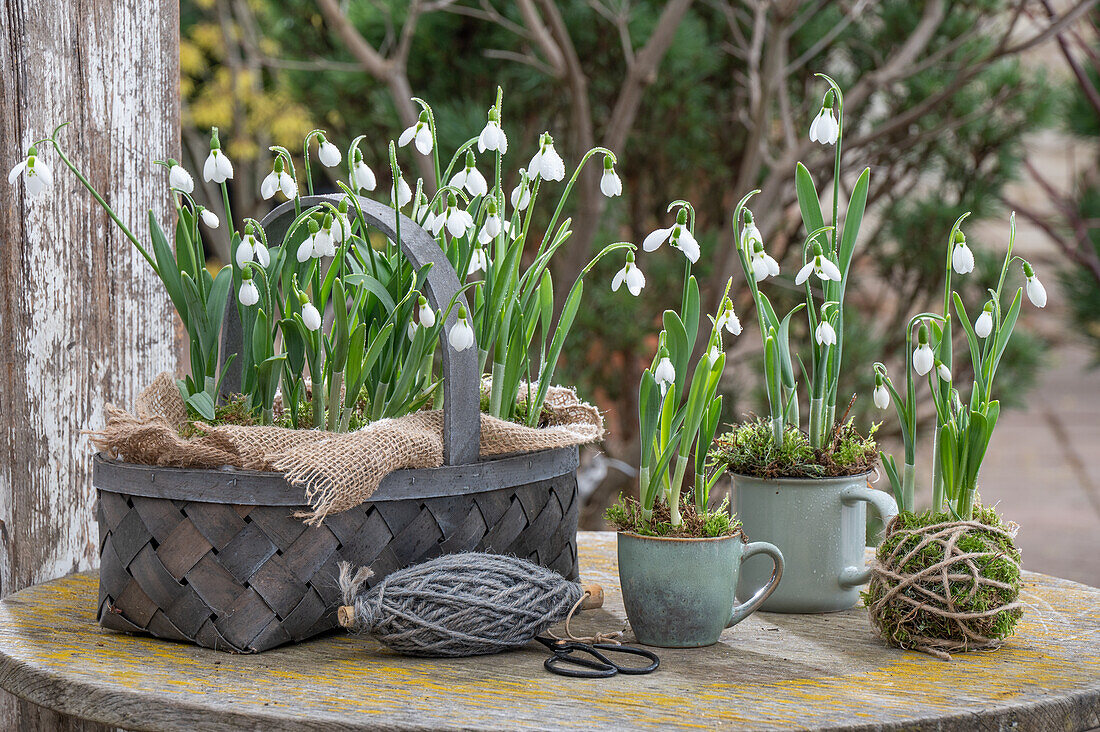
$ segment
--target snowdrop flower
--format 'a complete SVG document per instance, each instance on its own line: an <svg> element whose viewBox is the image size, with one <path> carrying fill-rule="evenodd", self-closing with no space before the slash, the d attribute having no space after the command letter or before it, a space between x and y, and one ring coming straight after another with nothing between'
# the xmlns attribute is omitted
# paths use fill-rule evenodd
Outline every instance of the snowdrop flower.
<svg viewBox="0 0 1100 732"><path fill-rule="evenodd" d="M296 253L296 258L299 263L303 263L307 261L311 258L319 258L322 256L316 240L320 230L318 225L315 220L310 219L308 223L309 230L309 234L300 245Z"/></svg>
<svg viewBox="0 0 1100 732"><path fill-rule="evenodd" d="M494 199L489 199L487 206L487 215L481 230L478 235L478 243L484 246L493 240L500 234L503 229L503 223L497 213L496 203Z"/></svg>
<svg viewBox="0 0 1100 732"><path fill-rule="evenodd" d="M677 222L671 227L658 229L650 233L643 241L643 250L647 252L655 251L667 240L671 245L680 249L693 264L698 261L700 254L699 244L690 231L687 225L687 209L681 208L677 215Z"/></svg>
<svg viewBox="0 0 1100 732"><path fill-rule="evenodd" d="M391 185L390 196L392 201L396 201L398 208L403 208L412 200L413 196L411 189L404 180L403 176L399 174L397 179L396 192L394 186Z"/></svg>
<svg viewBox="0 0 1100 732"><path fill-rule="evenodd" d="M238 268L245 269L246 265L253 261L254 252L253 248L254 238L251 234L246 234L237 245L235 254L235 258Z"/></svg>
<svg viewBox="0 0 1100 732"><path fill-rule="evenodd" d="M916 373L921 376L926 375L933 367L935 361L933 352L928 343L927 326L922 322L918 331L918 345L913 354L913 366Z"/></svg>
<svg viewBox="0 0 1100 732"><path fill-rule="evenodd" d="M600 184L601 192L607 197L614 197L622 194L622 184L621 180L615 171L611 157L608 155L604 157L604 169Z"/></svg>
<svg viewBox="0 0 1100 732"><path fill-rule="evenodd" d="M510 200L513 208L519 211L524 211L530 204L531 195L525 178L526 170L521 168L519 172L520 174L520 180L516 187L511 191Z"/></svg>
<svg viewBox="0 0 1100 732"><path fill-rule="evenodd" d="M322 324L322 318L316 307L311 303L307 301L302 306L302 312L301 314L303 322L306 328L311 331L316 331L320 329Z"/></svg>
<svg viewBox="0 0 1100 732"><path fill-rule="evenodd" d="M205 226L211 229L217 229L220 224L220 220L216 214L208 209L204 208L200 208L200 217Z"/></svg>
<svg viewBox="0 0 1100 732"><path fill-rule="evenodd" d="M750 254L755 251L755 242L762 243L762 236L754 220L753 214L746 208L743 215L744 221L744 225L742 231L740 244L745 251Z"/></svg>
<svg viewBox="0 0 1100 732"><path fill-rule="evenodd" d="M956 232L955 241L952 251L951 264L955 272L961 275L970 273L974 270L975 262L973 252L967 247L963 233L960 231Z"/></svg>
<svg viewBox="0 0 1100 732"><path fill-rule="evenodd" d="M194 182L192 176L180 165L173 160L170 160L169 179L170 187L188 194L194 192Z"/></svg>
<svg viewBox="0 0 1100 732"><path fill-rule="evenodd" d="M331 214L326 214L321 227L313 234L313 257L315 258L335 256L335 242L332 234L333 218Z"/></svg>
<svg viewBox="0 0 1100 732"><path fill-rule="evenodd" d="M318 158L324 167L334 167L340 164L342 157L339 149L332 143L328 141L324 135L319 133L317 139L319 143L318 154Z"/></svg>
<svg viewBox="0 0 1100 732"><path fill-rule="evenodd" d="M634 296L639 296L641 291L645 286L645 278L643 273L636 265L633 251L628 251L624 267L613 277L611 290L615 292L625 283L630 294Z"/></svg>
<svg viewBox="0 0 1100 732"><path fill-rule="evenodd" d="M483 153L488 150L497 151L502 155L506 154L508 145L507 138L501 127L499 119L499 111L495 105L488 110L488 120L478 139L479 152Z"/></svg>
<svg viewBox="0 0 1100 732"><path fill-rule="evenodd" d="M296 197L298 193L298 188L294 178L284 171L283 159L277 156L274 162L272 171L264 179L261 184L261 195L264 200L269 200L275 195L276 191L281 191L288 200Z"/></svg>
<svg viewBox="0 0 1100 732"><path fill-rule="evenodd" d="M436 322L436 313L430 306L426 298L422 294L418 299L418 313L419 323L426 328L430 328L434 326Z"/></svg>
<svg viewBox="0 0 1100 732"><path fill-rule="evenodd" d="M456 188L464 188L469 192L471 196L484 196L488 191L488 185L486 180L482 174L476 169L474 156L472 151L467 151L466 162L465 168L456 173L450 180L449 185Z"/></svg>
<svg viewBox="0 0 1100 732"><path fill-rule="evenodd" d="M1033 269L1028 261L1023 261L1023 269L1026 280L1026 293L1029 300L1038 308L1044 308L1047 302L1047 294L1045 288L1035 274Z"/></svg>
<svg viewBox="0 0 1100 732"><path fill-rule="evenodd" d="M32 146L28 151L26 158L15 165L9 173L8 178L9 184L13 185L18 177L22 174L25 190L28 197L32 199L37 197L47 188L51 187L53 181L51 169L37 157L37 148Z"/></svg>
<svg viewBox="0 0 1100 732"><path fill-rule="evenodd" d="M398 147L403 147L414 141L417 149L421 154L427 156L432 152L433 144L433 139L427 111L423 110L420 114L417 122L405 129L400 136L398 142Z"/></svg>
<svg viewBox="0 0 1100 732"><path fill-rule="evenodd" d="M835 145L839 137L839 123L833 112L831 100L832 90L827 95L827 103L822 108L811 124L809 132L809 140L825 145Z"/></svg>
<svg viewBox="0 0 1100 732"><path fill-rule="evenodd" d="M362 190L373 191L376 186L376 178L374 173L370 167L364 162L362 155L358 148L354 149L354 161L351 167L349 176L352 189L357 193Z"/></svg>
<svg viewBox="0 0 1100 732"><path fill-rule="evenodd" d="M261 240L256 237L253 232L252 224L248 224L244 235L238 245L235 256L239 269L244 269L247 264L254 261L266 268L270 263L270 255L268 250Z"/></svg>
<svg viewBox="0 0 1100 732"><path fill-rule="evenodd" d="M473 347L475 340L475 334L472 327L468 324L466 311L464 306L460 306L458 320L455 326L452 327L448 335L448 340L451 347L457 351L463 351Z"/></svg>
<svg viewBox="0 0 1100 732"><path fill-rule="evenodd" d="M715 322L715 329L719 331L724 328L733 335L738 336L742 331L742 326L737 315L734 312L732 300L727 297L724 301L719 315Z"/></svg>
<svg viewBox="0 0 1100 732"><path fill-rule="evenodd" d="M540 140L540 149L531 159L528 168L532 176L537 176L549 181L561 181L565 176L565 169L564 162L554 147L552 138L548 132L544 132Z"/></svg>
<svg viewBox="0 0 1100 732"><path fill-rule="evenodd" d="M873 391L873 400L876 407L884 410L889 407L891 399L889 391L884 384L882 375L876 372L876 385Z"/></svg>
<svg viewBox="0 0 1100 732"><path fill-rule="evenodd" d="M436 214L430 210L425 218L423 226L428 231L435 237L438 237L446 222L446 217L444 213Z"/></svg>
<svg viewBox="0 0 1100 732"><path fill-rule="evenodd" d="M654 378L661 391L663 396L670 385L674 384L676 377L675 369L669 357L667 349L663 345L660 351L657 365L653 373Z"/></svg>
<svg viewBox="0 0 1100 732"><path fill-rule="evenodd" d="M836 345L837 341L837 336L834 328L828 321L823 319L819 323L815 331L815 339L819 345L826 346Z"/></svg>
<svg viewBox="0 0 1100 732"><path fill-rule="evenodd" d="M751 256L750 260L753 270L755 280L759 282L765 279L769 276L777 276L780 272L780 267L777 261L765 252L762 243L756 239L753 245L754 249Z"/></svg>
<svg viewBox="0 0 1100 732"><path fill-rule="evenodd" d="M218 136L218 128L212 128L210 151L203 168L203 179L208 182L223 183L228 179L232 179L234 175L233 167L231 161L222 153Z"/></svg>
<svg viewBox="0 0 1100 732"><path fill-rule="evenodd" d="M249 307L258 303L259 299L259 291L252 279L250 270L245 269L242 274L243 279L238 294L239 302L244 306Z"/></svg>
<svg viewBox="0 0 1100 732"><path fill-rule="evenodd" d="M445 213L447 230L453 237L460 238L464 237L468 230L474 228L474 223L472 217L469 212L457 206L456 197L450 193L448 200L448 206Z"/></svg>
<svg viewBox="0 0 1100 732"><path fill-rule="evenodd" d="M815 274L823 281L830 280L841 281L841 274L836 264L822 254L821 245L815 244L813 258L802 267L795 279L795 285L802 285L809 277L811 273Z"/></svg>
<svg viewBox="0 0 1100 732"><path fill-rule="evenodd" d="M467 272L467 277L479 271L483 271L487 272L489 261L486 252L481 246L477 246L472 250L470 263Z"/></svg>
<svg viewBox="0 0 1100 732"><path fill-rule="evenodd" d="M348 199L341 200L334 215L331 227L329 231L335 244L341 244L351 235L351 224L347 217L348 209Z"/></svg>
<svg viewBox="0 0 1100 732"><path fill-rule="evenodd" d="M992 302L987 302L984 307L982 312L974 323L974 330L977 336L981 338L986 338L991 334L993 326L992 311L993 307Z"/></svg>
<svg viewBox="0 0 1100 732"><path fill-rule="evenodd" d="M941 362L937 361L936 364L937 373L940 379L946 382L951 382L951 373L949 368Z"/></svg>
<svg viewBox="0 0 1100 732"><path fill-rule="evenodd" d="M712 369L723 354L722 349L717 341L712 341L712 342L707 354L708 363Z"/></svg>

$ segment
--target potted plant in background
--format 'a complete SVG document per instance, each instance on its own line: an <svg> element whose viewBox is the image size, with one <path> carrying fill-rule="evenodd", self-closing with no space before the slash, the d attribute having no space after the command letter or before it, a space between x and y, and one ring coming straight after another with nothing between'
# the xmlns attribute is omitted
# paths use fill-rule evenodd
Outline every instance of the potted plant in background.
<svg viewBox="0 0 1100 732"><path fill-rule="evenodd" d="M976 492L980 469L999 416L1000 404L992 395L995 377L1019 316L1024 292L1035 307L1045 307L1047 294L1029 262L1012 255L1015 239L1015 215L1010 216L1009 241L997 283L976 319L971 319L959 294L952 289L952 271L963 276L974 270L974 257L961 230L966 213L957 220L948 237L943 313L919 313L908 321L906 339L905 397L898 393L883 363L875 363L875 404L885 409L892 400L901 423L905 460L900 474L893 456L881 456L902 513L887 524L886 535L878 549L870 584L864 596L874 627L888 643L949 659L951 652L997 647L1013 630L1022 613L1020 593L1020 553L1014 542L1018 526L1003 521L992 507L982 505ZM926 378L935 408L931 509L917 514L915 503L917 404L914 374ZM966 394L955 387L952 345L952 312L963 329L973 378ZM1009 266L1019 260L1025 280L1004 310L1004 288Z"/></svg>
<svg viewBox="0 0 1100 732"><path fill-rule="evenodd" d="M700 251L694 236L694 211L686 202L676 201L668 209L677 208L675 225L653 232L642 245L650 252L667 240L686 256L683 294L679 311L665 310L654 362L643 372L639 387L640 499L624 498L608 509L607 517L618 529L618 566L624 603L633 632L640 643L668 647L699 647L716 643L722 631L747 617L776 589L783 572L783 556L775 546L766 542L746 543L735 520L730 516L728 500L712 510L709 506L710 491L722 471L706 471L706 456L720 419L722 400L716 389L725 364L720 331L741 332L727 292L710 325L706 350L692 365L691 358L699 332L700 309L698 285L690 270ZM749 601L737 606L735 596L741 562L757 554L769 555L773 564L771 579ZM631 277L636 265L628 258L623 278ZM684 489L690 468L693 484Z"/></svg>
<svg viewBox="0 0 1100 732"><path fill-rule="evenodd" d="M743 198L733 214L735 245L754 302L764 348L764 377L768 402L767 417L748 420L718 438L710 454L713 466L733 474L736 512L748 537L770 541L782 550L786 564L784 583L761 605L762 610L784 612L826 612L846 609L858 603L860 586L870 578L864 562L866 504L871 503L886 520L897 512L891 496L868 486L867 480L877 458L873 429L864 437L844 414L837 418L837 403L844 342L844 302L849 272L867 199L869 169L863 170L852 190L842 228L839 220L840 160L843 137L843 94L830 77L818 74L830 84L810 131L811 140L835 147L831 224L826 225L817 192L808 170L799 162L795 176L797 195L807 236L803 245L803 263L794 283L805 288L805 299L781 319L758 283L779 274L779 264L766 253L761 234L747 205L756 190ZM797 378L789 342L792 317L804 310L812 340L808 361L798 359L809 388L807 430L801 428ZM769 581L766 563L750 560L742 569L738 596L752 596Z"/></svg>

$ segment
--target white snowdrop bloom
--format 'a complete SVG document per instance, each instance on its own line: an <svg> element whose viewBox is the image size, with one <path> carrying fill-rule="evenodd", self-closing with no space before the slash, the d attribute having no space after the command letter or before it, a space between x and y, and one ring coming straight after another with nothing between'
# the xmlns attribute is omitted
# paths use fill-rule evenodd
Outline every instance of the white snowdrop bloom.
<svg viewBox="0 0 1100 732"><path fill-rule="evenodd" d="M549 181L561 181L565 176L565 169L564 162L559 154L555 150L552 137L547 133L543 133L540 142L540 149L532 158L528 166L528 170L532 176L536 176Z"/></svg>
<svg viewBox="0 0 1100 732"><path fill-rule="evenodd" d="M282 159L277 157L272 170L264 179L261 184L261 195L264 200L271 199L277 191L281 191L288 200L296 197L298 192L297 185L293 178L284 171Z"/></svg>
<svg viewBox="0 0 1100 732"><path fill-rule="evenodd" d="M479 136L478 141L478 146L479 152L493 151L497 151L502 155L506 154L508 144L506 135L502 129L499 120L499 113L495 106L490 108L488 115L488 121Z"/></svg>
<svg viewBox="0 0 1100 732"><path fill-rule="evenodd" d="M171 188L190 194L194 191L194 182L191 175L183 167L176 163L172 163L169 172L169 181Z"/></svg>
<svg viewBox="0 0 1100 732"><path fill-rule="evenodd" d="M645 280L644 273L636 266L634 256L632 252L627 254L626 261L623 268L613 277L611 290L615 292L625 283L630 294L634 296L639 296L641 291L645 286Z"/></svg>
<svg viewBox="0 0 1100 732"><path fill-rule="evenodd" d="M318 135L319 144L318 153L318 158L324 167L334 167L340 164L342 157L340 150L322 135Z"/></svg>
<svg viewBox="0 0 1100 732"><path fill-rule="evenodd" d="M676 378L675 368L667 355L663 355L660 359L655 370L653 375L656 382L660 388L663 395L667 391L668 387L674 383Z"/></svg>
<svg viewBox="0 0 1100 732"><path fill-rule="evenodd" d="M521 168L520 172L521 180L512 191L510 197L511 205L518 211L522 211L526 210L530 203L531 195L527 185L523 181L525 170Z"/></svg>
<svg viewBox="0 0 1100 732"><path fill-rule="evenodd" d="M413 341L419 329L419 326L415 319L410 318L410 320L406 330L406 334L409 341Z"/></svg>
<svg viewBox="0 0 1100 732"><path fill-rule="evenodd" d="M430 233L437 238L446 222L446 218L444 214L436 214L435 212L429 211L424 221L423 226Z"/></svg>
<svg viewBox="0 0 1100 732"><path fill-rule="evenodd" d="M299 263L303 263L307 261L313 256L314 248L314 235L311 234L300 244L296 252L296 258Z"/></svg>
<svg viewBox="0 0 1100 732"><path fill-rule="evenodd" d="M354 162L351 167L350 172L350 178L351 188L357 193L362 190L373 191L377 184L375 175L373 171L364 161L361 152L356 148L354 154Z"/></svg>
<svg viewBox="0 0 1100 732"><path fill-rule="evenodd" d="M415 141L415 146L420 153L425 156L430 154L434 143L428 118L427 111L422 111L417 122L405 129L400 136L398 142L398 147L403 147Z"/></svg>
<svg viewBox="0 0 1100 732"><path fill-rule="evenodd" d="M52 172L48 166L38 158L36 147L31 147L26 158L15 165L8 174L8 183L14 185L16 179L22 175L24 182L24 187L28 198L33 199L37 197L46 189L52 186L53 181Z"/></svg>
<svg viewBox="0 0 1100 732"><path fill-rule="evenodd" d="M252 306L258 303L260 295L258 289L252 279L243 280L239 290L239 302L245 306Z"/></svg>
<svg viewBox="0 0 1100 732"><path fill-rule="evenodd" d="M750 253L755 252L755 243L758 242L762 245L762 235L754 220L752 213L747 208L744 211L745 224L742 230L740 243L743 249Z"/></svg>
<svg viewBox="0 0 1100 732"><path fill-rule="evenodd" d="M732 301L727 297L723 308L715 323L716 330L720 330L724 328L733 335L738 336L742 331L742 325L738 317L734 311Z"/></svg>
<svg viewBox="0 0 1100 732"><path fill-rule="evenodd" d="M450 180L449 185L455 188L465 188L473 197L485 195L488 191L488 185L486 179L476 168L474 158L472 152L468 152L466 160L466 166L455 174Z"/></svg>
<svg viewBox="0 0 1100 732"><path fill-rule="evenodd" d="M991 334L993 326L992 309L990 304L987 304L977 319L974 324L974 330L976 335L981 338L986 338Z"/></svg>
<svg viewBox="0 0 1100 732"><path fill-rule="evenodd" d="M926 341L921 341L913 354L913 364L914 370L918 375L923 376L927 374L933 368L935 360L932 350L929 346Z"/></svg>
<svg viewBox="0 0 1100 732"><path fill-rule="evenodd" d="M757 239L753 243L754 248L750 260L753 269L755 281L759 282L765 279L769 276L777 276L780 272L780 267L777 261L765 252L762 243Z"/></svg>
<svg viewBox="0 0 1100 732"><path fill-rule="evenodd" d="M467 232L475 226L471 215L467 211L456 205L453 197L448 206L446 213L446 228L452 237L463 238Z"/></svg>
<svg viewBox="0 0 1100 732"><path fill-rule="evenodd" d="M693 263L697 262L700 254L699 246L687 225L687 214L682 208L677 217L677 222L671 227L658 229L650 233L643 241L642 247L644 251L649 252L656 251L666 240L673 246L680 248L688 259Z"/></svg>
<svg viewBox="0 0 1100 732"><path fill-rule="evenodd" d="M333 221L329 230L335 244L342 244L351 234L351 225L348 219L345 211L338 210L333 216ZM341 202L341 206L346 207L346 202Z"/></svg>
<svg viewBox="0 0 1100 732"><path fill-rule="evenodd" d="M451 347L457 351L463 351L473 347L475 340L475 334L467 319L466 312L464 307L460 307L458 322L451 329L448 335L448 341Z"/></svg>
<svg viewBox="0 0 1100 732"><path fill-rule="evenodd" d="M879 382L873 390L873 400L876 407L880 409L885 409L889 407L891 400L889 391L885 385Z"/></svg>
<svg viewBox="0 0 1100 732"><path fill-rule="evenodd" d="M239 269L244 269L246 265L253 261L254 253L253 245L254 239L249 235L247 235L238 243L235 254L235 260Z"/></svg>
<svg viewBox="0 0 1100 732"><path fill-rule="evenodd" d="M429 328L433 327L436 322L436 313L430 306L427 300L424 296L420 296L418 302L419 309L418 314L419 321L422 326Z"/></svg>
<svg viewBox="0 0 1100 732"><path fill-rule="evenodd" d="M268 248L258 239L254 239L252 245L254 260L263 267L266 268L270 265L270 254Z"/></svg>
<svg viewBox="0 0 1100 732"><path fill-rule="evenodd" d="M708 363L712 368L723 354L723 352L717 343L712 343L707 353Z"/></svg>
<svg viewBox="0 0 1100 732"><path fill-rule="evenodd" d="M500 234L503 229L503 224L500 218L497 214L495 205L490 201L487 215L481 230L478 235L478 243L484 246L493 240Z"/></svg>
<svg viewBox="0 0 1100 732"><path fill-rule="evenodd" d="M621 180L615 171L610 156L604 156L604 168L600 184L601 192L607 197L613 197L621 195L623 189Z"/></svg>
<svg viewBox="0 0 1100 732"><path fill-rule="evenodd" d="M809 132L809 137L811 141L819 143L823 145L835 145L839 136L839 124L834 115L831 107L823 107L811 124Z"/></svg>
<svg viewBox="0 0 1100 732"><path fill-rule="evenodd" d="M229 158L218 148L212 148L204 164L203 171L203 177L205 181L221 184L234 176L233 166Z"/></svg>
<svg viewBox="0 0 1100 732"><path fill-rule="evenodd" d="M204 208L200 208L200 217L202 221L208 228L215 229L219 228L220 224L220 220L216 214L208 209Z"/></svg>
<svg viewBox="0 0 1100 732"><path fill-rule="evenodd" d="M950 370L946 365L941 362L937 362L936 367L938 376L942 380L946 382L951 382L951 374Z"/></svg>
<svg viewBox="0 0 1100 732"><path fill-rule="evenodd" d="M819 345L826 346L831 346L836 344L837 340L837 336L834 327L826 320L821 320L818 325L815 331L815 339Z"/></svg>
<svg viewBox="0 0 1100 732"><path fill-rule="evenodd" d="M809 277L811 273L815 274L823 281L830 280L837 281L841 281L841 274L836 264L822 254L819 246L815 246L815 253L812 259L803 266L796 277L795 282L796 285L802 285Z"/></svg>
<svg viewBox="0 0 1100 732"><path fill-rule="evenodd" d="M1030 264L1025 261L1023 267L1026 280L1025 290L1028 298L1035 307L1044 308L1047 302L1047 294L1045 288L1036 275Z"/></svg>
<svg viewBox="0 0 1100 732"><path fill-rule="evenodd" d="M974 269L975 265L975 261L973 253L964 241L955 244L952 251L952 267L956 273L961 275L971 273Z"/></svg>
<svg viewBox="0 0 1100 732"><path fill-rule="evenodd" d="M322 228L313 236L313 250L312 254L313 258L331 257L335 256L335 244L329 228Z"/></svg>
<svg viewBox="0 0 1100 732"><path fill-rule="evenodd" d="M472 250L470 263L467 272L467 277L479 271L483 271L487 272L489 261L486 252L482 247L478 246Z"/></svg>
<svg viewBox="0 0 1100 732"><path fill-rule="evenodd" d="M316 331L320 329L322 325L322 318L317 308L312 303L308 302L302 306L302 320L307 329L311 331Z"/></svg>
<svg viewBox="0 0 1100 732"><path fill-rule="evenodd" d="M513 227L510 221L502 221L502 229L505 234L510 240L515 241L522 233L522 227L520 226Z"/></svg>
<svg viewBox="0 0 1100 732"><path fill-rule="evenodd" d="M394 186L391 185L390 195L391 201L396 201L398 208L402 208L412 201L413 195L409 186L405 181L403 177L399 175L395 194Z"/></svg>

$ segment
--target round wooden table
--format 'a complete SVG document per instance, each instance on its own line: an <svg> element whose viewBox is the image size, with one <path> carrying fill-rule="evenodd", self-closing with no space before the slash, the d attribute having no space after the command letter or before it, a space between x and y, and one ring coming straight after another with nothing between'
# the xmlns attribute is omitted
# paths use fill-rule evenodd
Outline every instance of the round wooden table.
<svg viewBox="0 0 1100 732"><path fill-rule="evenodd" d="M652 675L581 681L552 675L543 670L544 649L536 644L511 654L455 660L413 659L392 654L372 640L338 634L256 655L235 655L103 630L95 622L96 576L85 572L16 592L0 603L0 686L30 702L66 715L133 730L263 730L615 728L668 729L676 726L738 729L1072 730L1100 727L1100 589L1038 574L1026 574L1024 599L1028 606L1017 635L1001 650L958 655L951 663L888 648L873 636L864 609L821 615L757 614L726 632L718 645L698 650L659 650L662 667ZM580 563L585 580L603 584L608 598L604 609L579 616L575 632L622 628L625 616L618 591L614 533L581 533Z"/></svg>

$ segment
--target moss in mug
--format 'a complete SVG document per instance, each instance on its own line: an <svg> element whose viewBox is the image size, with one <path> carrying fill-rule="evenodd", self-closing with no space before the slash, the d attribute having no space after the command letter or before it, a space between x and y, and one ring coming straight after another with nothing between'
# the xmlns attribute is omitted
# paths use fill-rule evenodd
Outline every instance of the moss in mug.
<svg viewBox="0 0 1100 732"><path fill-rule="evenodd" d="M770 423L763 418L754 417L717 438L708 455L710 466L735 473L762 478L811 478L856 475L872 470L877 460L878 448L874 436L878 425L873 425L865 437L855 429L853 419L837 425L831 441L822 449L815 449L811 444L808 435L795 427L788 425L784 431L782 444L776 446Z"/></svg>
<svg viewBox="0 0 1100 732"><path fill-rule="evenodd" d="M644 536L676 538L714 538L741 534L741 522L730 514L728 497L714 510L703 512L699 511L686 493L681 503L682 526L672 527L670 507L663 501L654 507L652 518L649 522L643 521L641 504L637 499L620 495L618 500L606 510L605 517L617 530L635 533Z"/></svg>

